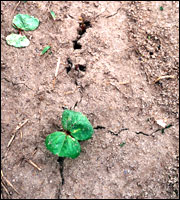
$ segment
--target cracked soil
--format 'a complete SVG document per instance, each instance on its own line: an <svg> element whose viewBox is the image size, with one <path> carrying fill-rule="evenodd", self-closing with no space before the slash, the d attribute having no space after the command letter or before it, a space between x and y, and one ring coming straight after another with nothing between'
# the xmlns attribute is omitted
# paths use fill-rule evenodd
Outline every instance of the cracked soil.
<svg viewBox="0 0 180 200"><path fill-rule="evenodd" d="M87 1L34 1L20 2L16 8L18 1L1 1L1 154L1 159L3 175L10 181L18 193L13 190L4 179L1 197L5 199L59 199L80 198L103 199L107 198L116 199L143 198L141 199L159 198L164 199L179 198L179 41L179 1L173 1ZM44 142L47 135L61 128L61 116L64 108L66 108L81 112L88 117L94 128L95 132L92 139L81 142L82 151L79 157L75 159L66 159L58 161L58 157L50 153L45 147ZM40 26L35 31L23 32L30 40L30 45L25 48L16 48L7 45L5 40L6 36L13 32L18 32L12 26L12 19L17 13L28 14L40 19ZM25 119L29 120L17 133L11 145L7 146L17 125ZM172 126L163 131L155 131L161 127L156 123L159 118ZM60 68L54 86L53 82L58 58L60 58ZM47 44L51 46L51 50L41 56L40 53ZM79 22L84 16L87 21L85 29ZM50 9L56 13L56 22L49 14ZM26 161L29 159L42 169L39 170ZM174 78L162 78L155 83L155 79L167 75Z"/></svg>

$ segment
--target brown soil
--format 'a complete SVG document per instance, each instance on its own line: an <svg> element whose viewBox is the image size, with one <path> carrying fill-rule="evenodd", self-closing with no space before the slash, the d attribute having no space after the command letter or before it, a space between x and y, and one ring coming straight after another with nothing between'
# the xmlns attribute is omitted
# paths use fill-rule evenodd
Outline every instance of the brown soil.
<svg viewBox="0 0 180 200"><path fill-rule="evenodd" d="M151 199L160 198L164 199L179 198L179 76L179 1L110 2L106 1L77 2L43 1L28 1L19 3L16 9L17 1L1 1L1 8L1 112L2 116L1 123L1 153L2 169L4 176L9 180L19 193L18 195L3 177L2 199L13 199L94 198L123 198L127 199L134 198ZM47 135L61 128L60 120L64 108L70 109L81 112L87 116L94 128L95 132L92 139L80 143L82 151L79 157L75 159L65 159L59 166L58 157L49 152L44 145L44 141ZM25 48L17 48L7 45L5 38L11 33L17 32L12 26L12 19L17 13L28 14L38 18L41 24L36 30L23 33L30 39L30 45ZM7 146L17 125L25 119L29 120L17 133L11 145ZM84 14L89 24L85 31L79 30L79 16ZM155 130L162 128L157 123L158 118L164 120L170 127L165 129L163 133ZM60 58L60 70L53 89L53 82L58 58ZM68 60L69 57L77 69L71 69L67 74ZM52 49L40 57L41 50L48 44ZM49 13L50 9L56 13L57 21L53 20ZM29 159L43 170L40 171L26 161ZM170 74L173 78L164 78L154 83L157 78ZM64 184L61 183L64 177ZM162 5L163 10L159 10Z"/></svg>

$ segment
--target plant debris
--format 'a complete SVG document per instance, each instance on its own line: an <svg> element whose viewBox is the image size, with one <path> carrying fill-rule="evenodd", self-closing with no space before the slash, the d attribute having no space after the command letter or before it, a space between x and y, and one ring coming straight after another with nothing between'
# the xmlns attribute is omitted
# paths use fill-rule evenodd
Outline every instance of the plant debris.
<svg viewBox="0 0 180 200"><path fill-rule="evenodd" d="M26 161L40 171L43 170L41 168L36 165L38 164L35 164L32 160L26 159L25 158Z"/></svg>
<svg viewBox="0 0 180 200"><path fill-rule="evenodd" d="M4 175L2 169L1 172L1 177L13 190L18 194L20 194L16 189L11 183Z"/></svg>
<svg viewBox="0 0 180 200"><path fill-rule="evenodd" d="M164 75L166 76L161 76L159 77L153 82L154 84L163 79L175 79L175 76L173 75Z"/></svg>
<svg viewBox="0 0 180 200"><path fill-rule="evenodd" d="M27 119L17 125L16 129L13 131L13 134L9 142L8 143L7 147L9 147L10 146L12 142L15 137L17 131L25 125L29 120L30 119Z"/></svg>

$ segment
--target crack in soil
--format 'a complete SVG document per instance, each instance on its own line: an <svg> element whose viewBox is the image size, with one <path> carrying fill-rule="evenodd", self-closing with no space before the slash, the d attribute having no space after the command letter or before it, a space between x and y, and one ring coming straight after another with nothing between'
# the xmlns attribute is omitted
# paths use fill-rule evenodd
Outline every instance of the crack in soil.
<svg viewBox="0 0 180 200"><path fill-rule="evenodd" d="M153 136L148 134L147 134L141 131L139 132L134 132L137 134L141 134L147 136Z"/></svg>
<svg viewBox="0 0 180 200"><path fill-rule="evenodd" d="M27 88L33 91L35 91L33 89L29 87L24 83L14 83L14 82L9 80L5 77L3 77L2 80L4 79L5 81L10 83L14 86L17 85L22 84Z"/></svg>
<svg viewBox="0 0 180 200"><path fill-rule="evenodd" d="M64 168L64 163L65 157L59 157L57 161L59 163L60 167L60 172L61 180L61 184L59 186L57 194L57 199L61 199L61 187L64 185L65 181L63 172Z"/></svg>
<svg viewBox="0 0 180 200"><path fill-rule="evenodd" d="M119 130L118 133L116 133L110 130L107 131L113 135L118 136L122 131L129 130L128 128L123 128Z"/></svg>
<svg viewBox="0 0 180 200"><path fill-rule="evenodd" d="M99 126L94 127L94 129L106 129L106 127L98 125Z"/></svg>
<svg viewBox="0 0 180 200"><path fill-rule="evenodd" d="M78 84L77 80L75 80L75 83L79 89L79 91L81 95L80 100L75 102L75 105L74 103L73 109L74 109L79 105L77 104L81 103L83 97L83 93L85 88L81 85Z"/></svg>
<svg viewBox="0 0 180 200"><path fill-rule="evenodd" d="M63 173L64 167L64 162L65 158L63 157L59 157L58 160L57 160L60 166L60 173L62 181L62 185L64 185L64 181L65 182Z"/></svg>

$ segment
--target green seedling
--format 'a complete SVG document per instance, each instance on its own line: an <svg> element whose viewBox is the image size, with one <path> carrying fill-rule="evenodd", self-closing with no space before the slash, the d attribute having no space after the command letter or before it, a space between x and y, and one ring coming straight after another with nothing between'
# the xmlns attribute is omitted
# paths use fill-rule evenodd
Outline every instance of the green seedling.
<svg viewBox="0 0 180 200"><path fill-rule="evenodd" d="M45 54L48 50L48 49L52 48L49 46L47 46L42 50L41 55Z"/></svg>
<svg viewBox="0 0 180 200"><path fill-rule="evenodd" d="M62 115L62 119L61 121L63 129L63 132L55 132L50 134L46 137L45 142L46 148L54 154L59 156L60 157L68 157L73 159L79 156L81 149L80 145L78 141L79 140L80 141L87 140L91 138L94 132L93 128L87 117L82 114L81 112L77 112L69 110L65 110Z"/></svg>
<svg viewBox="0 0 180 200"><path fill-rule="evenodd" d="M21 33L21 31L31 31L36 29L39 25L39 20L36 18L35 17L24 14L17 14L13 19L12 26L17 29L19 33L20 34L15 34L13 33L7 36L6 39L7 44L18 48L25 47L29 45L30 43L26 36L22 36Z"/></svg>
<svg viewBox="0 0 180 200"><path fill-rule="evenodd" d="M52 11L50 11L51 17L52 15L53 20L56 20L56 16L54 12Z"/></svg>
<svg viewBox="0 0 180 200"><path fill-rule="evenodd" d="M160 7L160 11L163 11L164 9L161 5Z"/></svg>
<svg viewBox="0 0 180 200"><path fill-rule="evenodd" d="M127 142L122 142L120 145L120 147L123 147L126 143Z"/></svg>

